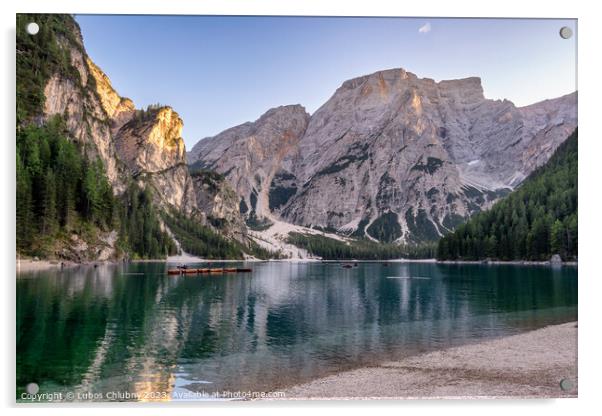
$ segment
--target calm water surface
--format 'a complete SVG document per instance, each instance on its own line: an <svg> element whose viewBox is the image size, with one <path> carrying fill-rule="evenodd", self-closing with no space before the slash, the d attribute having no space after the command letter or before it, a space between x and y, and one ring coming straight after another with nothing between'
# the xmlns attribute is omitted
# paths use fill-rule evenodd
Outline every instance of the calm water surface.
<svg viewBox="0 0 602 416"><path fill-rule="evenodd" d="M140 263L21 274L17 279L17 399L29 382L37 382L42 392L73 392L94 394L112 392L165 392L168 398L177 399L187 392L258 391L274 390L338 371L445 347L459 345L577 319L577 268L567 267L476 265L444 265L428 263L364 263L352 269L343 269L339 264L268 262L251 264L253 273L204 276L167 276L165 263Z"/></svg>

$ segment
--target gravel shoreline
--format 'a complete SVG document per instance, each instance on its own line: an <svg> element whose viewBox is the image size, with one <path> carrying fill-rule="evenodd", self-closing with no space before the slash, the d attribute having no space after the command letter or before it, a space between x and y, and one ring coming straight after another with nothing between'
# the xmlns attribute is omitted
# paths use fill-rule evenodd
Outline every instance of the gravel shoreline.
<svg viewBox="0 0 602 416"><path fill-rule="evenodd" d="M26 259L22 259L16 258L16 270L17 274L29 272L49 270L50 269L57 269L69 267L74 267L78 265L77 263L69 262L63 262L56 260L42 260ZM61 263L64 265L61 268Z"/></svg>
<svg viewBox="0 0 602 416"><path fill-rule="evenodd" d="M463 346L422 354L397 361L340 373L283 390L284 399L402 399L427 398L540 398L577 397L577 322L550 326L520 334ZM564 391L560 386L561 380L565 380Z"/></svg>

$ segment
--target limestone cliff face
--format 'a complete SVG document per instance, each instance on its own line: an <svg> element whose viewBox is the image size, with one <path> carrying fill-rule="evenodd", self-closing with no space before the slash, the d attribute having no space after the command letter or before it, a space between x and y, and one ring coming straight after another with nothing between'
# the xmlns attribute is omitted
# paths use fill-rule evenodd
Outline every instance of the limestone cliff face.
<svg viewBox="0 0 602 416"><path fill-rule="evenodd" d="M213 170L224 175L240 197L240 211L247 218L263 219L271 215L269 196L271 183L281 175L291 171L293 164L292 157L310 119L303 106L293 105L271 109L254 122L241 125L225 131L214 137L202 140L190 151L189 158L193 161L199 161L196 166Z"/></svg>
<svg viewBox="0 0 602 416"><path fill-rule="evenodd" d="M136 173L141 172L156 173L185 162L185 146L181 135L183 123L178 114L169 107L164 107L145 111L139 111L116 132L115 139L119 155L129 168Z"/></svg>
<svg viewBox="0 0 602 416"><path fill-rule="evenodd" d="M45 117L60 113L65 116L72 136L83 144L90 157L100 156L116 195L124 191L127 180L132 178L149 185L156 190L153 194L159 204L166 208L171 207L190 214L196 207L195 190L186 165L185 146L181 136L183 123L177 113L169 107L151 108L145 111L136 109L134 104L130 99L122 97L115 91L108 77L86 54L79 30L75 35L75 42L60 38L59 46L69 51L71 62L80 77L71 77L61 74L52 76L45 89Z"/></svg>
<svg viewBox="0 0 602 416"><path fill-rule="evenodd" d="M90 158L99 157L103 162L108 178L116 193L122 192L126 187L123 179L124 169L119 162L112 136L110 122L99 96L96 92L90 70L82 51L79 46L63 42L60 46L70 51L71 63L77 70L79 74L79 79L70 78L62 74L55 74L51 77L44 90L45 97L44 116L47 118L56 114L65 116L67 126L73 138L82 144L86 144L85 148Z"/></svg>
<svg viewBox="0 0 602 416"><path fill-rule="evenodd" d="M256 194L255 210L266 216L272 215L288 222L386 241L426 241L435 239L476 212L485 209L520 183L534 169L547 161L555 149L576 127L576 93L521 108L506 100L489 100L484 97L480 79L474 78L436 82L430 79L422 79L402 69L392 69L345 81L331 98L304 123L299 123L292 143L282 146L281 132L273 129L264 130L259 148L252 146L258 122L244 124L199 142L189 155L189 162L207 166L225 175L246 203ZM268 148L278 163L269 163L270 175L264 174L266 164L251 163ZM297 120L286 112L278 118L282 127Z"/></svg>
<svg viewBox="0 0 602 416"><path fill-rule="evenodd" d="M187 169L185 154L185 146L181 135L183 123L178 114L169 107L160 108L150 108L145 111L139 110L134 113L130 120L124 123L115 133L115 141L118 155L125 164L132 175L139 180L144 180L156 190L155 196L161 203L175 208L189 215L196 207L194 186Z"/></svg>
<svg viewBox="0 0 602 416"><path fill-rule="evenodd" d="M120 97L114 89L109 78L91 59L87 58L86 61L91 73L95 80L95 89L101 101L102 106L111 122L112 132L115 133L131 118L136 109L133 101L128 98Z"/></svg>
<svg viewBox="0 0 602 416"><path fill-rule="evenodd" d="M91 73L95 80L95 86L102 105L109 118L113 119L122 112L131 112L135 110L135 107L133 103L130 99L119 96L113 88L109 78L89 57L85 59Z"/></svg>
<svg viewBox="0 0 602 416"><path fill-rule="evenodd" d="M521 156L519 166L529 166L531 170L525 169L524 173L527 174L535 168L545 164L557 148L573 131L577 124L577 92L552 100L546 100L529 106L518 108L525 121L524 126L530 130L522 135L521 141L514 146L516 154Z"/></svg>

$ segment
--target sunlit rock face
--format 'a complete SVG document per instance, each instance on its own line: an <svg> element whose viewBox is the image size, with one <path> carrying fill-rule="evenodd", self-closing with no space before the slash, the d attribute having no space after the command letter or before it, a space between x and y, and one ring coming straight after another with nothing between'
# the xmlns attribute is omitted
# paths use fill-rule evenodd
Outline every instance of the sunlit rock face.
<svg viewBox="0 0 602 416"><path fill-rule="evenodd" d="M426 78L422 79L402 69L391 69L346 81L322 107L309 117L302 111L281 110L301 107L289 106L271 110L254 123L246 123L199 142L189 154L189 162L210 168L225 175L241 198L241 210L258 215L275 216L288 222L386 241L422 242L435 239L476 212L485 209L516 186L537 167L546 162L557 147L576 128L576 93L521 108L506 100L491 100L484 97L481 80L477 77L439 82ZM278 113L276 127L265 128L265 120ZM290 126L296 126L291 140L283 140L283 131L291 131Z"/></svg>
<svg viewBox="0 0 602 416"><path fill-rule="evenodd" d="M156 173L175 166L185 163L185 146L181 134L183 123L178 114L168 107L164 107L143 112L139 112L120 128L115 136L115 140L119 155L128 167L134 172Z"/></svg>
<svg viewBox="0 0 602 416"><path fill-rule="evenodd" d="M130 99L119 96L113 88L110 80L106 74L89 58L87 58L86 62L95 80L95 89L101 101L101 103L109 118L113 119L123 112L131 112L135 110L134 104Z"/></svg>
<svg viewBox="0 0 602 416"><path fill-rule="evenodd" d="M186 165L185 145L181 135L183 123L178 114L169 107L161 107L135 111L129 120L120 127L115 134L115 143L120 160L125 164L134 178L144 181L155 189L154 196L164 206L172 207L190 215L196 206L195 190Z"/></svg>
<svg viewBox="0 0 602 416"><path fill-rule="evenodd" d="M44 117L48 118L57 114L65 117L67 127L72 138L85 146L85 150L90 159L100 158L104 165L107 176L116 193L122 192L125 187L123 177L123 170L119 165L115 148L112 138L110 123L99 99L92 89L88 88L89 73L85 64L78 60L80 52L73 48L72 62L81 72L80 80L71 79L60 74L56 74L51 77L44 90L45 98Z"/></svg>
<svg viewBox="0 0 602 416"><path fill-rule="evenodd" d="M196 207L196 199L194 186L186 165L186 154L182 133L183 121L171 107L159 107L137 111L132 100L120 96L113 87L107 75L86 55L80 33L75 25L75 41L70 41L65 38L59 38L59 46L69 51L72 65L79 76L55 74L45 87L45 118L57 114L65 116L71 137L83 144L90 158L98 157L102 160L108 177L116 194L123 192L128 181L133 179L153 188L156 201L165 208L174 208L190 214Z"/></svg>

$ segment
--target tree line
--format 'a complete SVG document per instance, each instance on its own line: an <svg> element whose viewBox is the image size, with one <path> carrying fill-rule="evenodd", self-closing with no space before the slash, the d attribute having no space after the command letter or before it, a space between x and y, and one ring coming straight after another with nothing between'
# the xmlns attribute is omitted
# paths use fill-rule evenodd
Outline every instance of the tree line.
<svg viewBox="0 0 602 416"><path fill-rule="evenodd" d="M295 245L308 251L311 255L330 260L383 260L405 258L415 259L418 258L434 258L436 249L436 244L412 245L408 245L388 243L380 243L364 239L353 240L346 242L320 235L291 232L287 239L287 243Z"/></svg>
<svg viewBox="0 0 602 416"><path fill-rule="evenodd" d="M486 211L473 216L468 222L460 226L452 233L440 239L437 248L437 258L443 260L478 260L488 258L502 260L549 260L552 255L557 254L564 260L576 260L578 253L577 182L578 136L577 129L556 151L547 163L533 172L518 189Z"/></svg>

